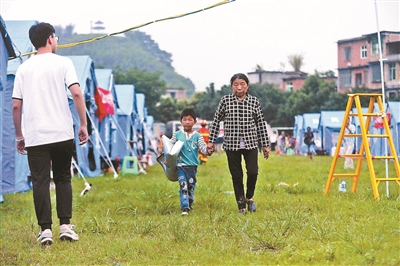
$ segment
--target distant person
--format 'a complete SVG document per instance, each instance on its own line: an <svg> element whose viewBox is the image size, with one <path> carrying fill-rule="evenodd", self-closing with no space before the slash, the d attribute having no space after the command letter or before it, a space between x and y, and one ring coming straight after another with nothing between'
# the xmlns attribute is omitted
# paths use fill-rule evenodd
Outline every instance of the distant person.
<svg viewBox="0 0 400 266"><path fill-rule="evenodd" d="M215 144L215 150L218 154L222 153L223 149L224 130L225 129L221 128L219 129L219 133L216 139Z"/></svg>
<svg viewBox="0 0 400 266"><path fill-rule="evenodd" d="M355 142L355 138L353 137L346 137L343 139L344 145L344 154L353 154ZM346 126L344 134L355 134L356 129L354 124L350 123L350 118L347 118ZM354 169L354 163L352 158L346 157L345 156L344 169Z"/></svg>
<svg viewBox="0 0 400 266"><path fill-rule="evenodd" d="M210 133L209 129L205 126L207 126L207 122L206 120L202 120L201 124L201 128L198 130L196 131L202 135L205 142L206 143L208 143L208 141ZM208 160L208 155L203 153L199 152L199 160L200 164L206 164Z"/></svg>
<svg viewBox="0 0 400 266"><path fill-rule="evenodd" d="M139 160L144 154L143 143L143 136L141 134L139 129L137 129L136 132L136 149L138 157Z"/></svg>
<svg viewBox="0 0 400 266"><path fill-rule="evenodd" d="M31 27L29 31L29 38L37 50L37 54L28 59L18 68L15 78L13 94L13 106L12 110L16 136L16 146L19 153L28 155L28 160L32 180L34 205L37 219L41 229L37 239L42 245L52 245L52 211L49 187L50 183L50 169L52 168L54 181L56 189L56 207L60 225L59 231L61 240L78 240L78 235L74 232L70 222L72 215L71 161L73 153L74 132L72 115L69 108L68 97L66 87L71 92L80 121L78 132L81 145L87 142L88 138L85 105L74 66L70 59L56 55L58 40L53 26L43 22ZM24 135L21 127L23 117Z"/></svg>
<svg viewBox="0 0 400 266"><path fill-rule="evenodd" d="M307 127L307 133L306 131L303 141L304 139L304 142L307 146L307 157L308 155L311 160L312 158L312 147L314 144L314 136L313 132L312 132L310 127Z"/></svg>
<svg viewBox="0 0 400 266"><path fill-rule="evenodd" d="M197 180L196 175L199 164L198 155L199 151L204 154L207 154L207 146L201 134L194 130L193 127L196 122L196 112L192 109L184 109L181 114L180 119L183 129L175 132L171 139L174 143L179 140L184 143L177 159L177 172L180 189L180 207L182 212L182 216L187 216L193 207L194 201L194 196Z"/></svg>
<svg viewBox="0 0 400 266"><path fill-rule="evenodd" d="M246 204L249 212L256 212L256 205L253 198L257 181L258 171L258 151L259 143L262 148L264 158L268 160L270 149L270 143L265 122L263 113L258 99L254 96L248 94L249 84L248 78L245 74L239 73L232 76L230 83L233 93L226 95L222 97L216 110L210 131L210 138L208 144L208 149L209 153L214 152L214 144L218 135L219 129L220 121L224 121L224 138L223 147L227 156L228 164L232 179L236 200L240 214L246 214ZM243 180L242 156L244 157L247 173L247 190L245 195Z"/></svg>
<svg viewBox="0 0 400 266"><path fill-rule="evenodd" d="M296 142L295 138L289 135L287 136L286 147L286 154L290 156L294 155L295 154L295 150Z"/></svg>
<svg viewBox="0 0 400 266"><path fill-rule="evenodd" d="M157 142L157 151L159 157L163 152L162 138L163 134L160 134L159 138L156 138Z"/></svg>
<svg viewBox="0 0 400 266"><path fill-rule="evenodd" d="M287 137L285 131L282 131L281 134L278 139L278 144L279 154L283 155L286 154L286 147Z"/></svg>

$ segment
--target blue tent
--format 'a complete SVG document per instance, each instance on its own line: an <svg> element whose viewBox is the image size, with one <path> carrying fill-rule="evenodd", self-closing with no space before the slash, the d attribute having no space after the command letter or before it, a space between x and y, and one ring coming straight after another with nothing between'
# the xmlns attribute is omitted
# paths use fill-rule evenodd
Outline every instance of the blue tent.
<svg viewBox="0 0 400 266"><path fill-rule="evenodd" d="M293 136L295 137L296 141L296 154L299 154L300 152L301 145L303 142L302 128L303 126L303 115L296 115L293 129Z"/></svg>
<svg viewBox="0 0 400 266"><path fill-rule="evenodd" d="M114 99L114 110L116 110L115 100L116 102L115 93L115 85L113 75L111 69L95 69L95 73L98 86L103 89L110 91ZM101 122L99 121L98 127L100 135L100 138L106 149L106 151L102 151L102 156L105 156L104 152L107 152L108 155L111 156L111 148L112 150L111 141L111 131L112 119L112 115L108 115L103 118Z"/></svg>
<svg viewBox="0 0 400 266"><path fill-rule="evenodd" d="M75 136L75 146L76 160L83 174L92 177L101 175L101 171L100 156L101 146L99 142L99 137L96 133L96 128L98 124L98 119L95 114L96 106L94 98L94 93L97 86L97 83L95 75L94 64L91 58L85 54L81 56L68 56L72 61L75 67L81 90L85 100L87 117L87 125L89 137L89 141L83 145L79 145L79 138L78 134L79 124L79 117L69 91L69 103L71 112L73 117Z"/></svg>
<svg viewBox="0 0 400 266"><path fill-rule="evenodd" d="M4 126L3 121L12 118L8 116L4 116L8 113L3 110L4 103L4 93L7 87L7 74L8 58L16 56L12 43L11 39L7 31L5 23L0 14L0 31L1 35L0 42L0 124ZM9 149L8 145L13 143L9 141L5 143L3 141L3 126L0 129L0 141L1 145L0 158L0 164L1 168L0 173L0 202L4 202L3 195L3 172L6 170L3 164L3 152L5 157L10 155L8 153ZM6 135L4 140L8 140ZM8 168L10 166L5 166ZM10 114L9 110L8 114Z"/></svg>
<svg viewBox="0 0 400 266"><path fill-rule="evenodd" d="M30 174L27 157L18 153L15 148L15 130L11 112L13 103L12 96L14 85L15 76L17 69L29 56L24 56L8 61L6 83L3 75L5 68L1 67L2 79L1 77L2 89L0 95L1 122L2 126L0 130L1 142L2 143L0 156L1 166L2 193L22 192L30 189L30 185L28 182L28 177ZM34 49L29 39L28 33L31 26L37 23L34 21L6 21L4 26L3 20L1 24L2 30L2 34L6 32L10 35L2 35L7 38L2 38L4 42L8 46L7 51L11 54L9 49L11 40L14 45L16 56L27 53L32 52Z"/></svg>
<svg viewBox="0 0 400 266"><path fill-rule="evenodd" d="M303 138L307 130L307 127L310 127L314 135L315 149L320 149L321 147L321 140L320 135L318 129L319 121L320 117L320 113L307 113L303 114L303 120L302 127L300 131L301 140L298 144L299 147L301 147L300 150L301 154L307 154L307 147L304 142Z"/></svg>
<svg viewBox="0 0 400 266"><path fill-rule="evenodd" d="M388 112L390 112L391 116L390 126L391 130L391 134L393 139L397 155L400 157L400 102L388 102Z"/></svg>
<svg viewBox="0 0 400 266"><path fill-rule="evenodd" d="M345 111L321 111L320 115L319 126L318 126L321 139L321 148L327 152L332 155L332 148L336 147L338 138L342 125L345 113Z"/></svg>
<svg viewBox="0 0 400 266"><path fill-rule="evenodd" d="M384 156L385 154L385 142L388 140L384 138L370 138L369 142L370 146L371 154L374 156ZM371 119L371 127L370 134L384 134L385 132L384 128L377 126L379 118L380 117L373 117L373 119ZM379 107L377 103L375 103L373 113L379 113ZM384 104L384 109L386 112L387 108L387 104Z"/></svg>
<svg viewBox="0 0 400 266"><path fill-rule="evenodd" d="M137 115L139 116L135 120L136 129L138 129L143 137L143 141L142 145L144 150L144 153L146 153L147 147L148 142L151 140L145 130L147 114L147 110L145 102L145 95L142 93L136 93L137 111ZM137 139L134 140L137 141Z"/></svg>
<svg viewBox="0 0 400 266"><path fill-rule="evenodd" d="M360 119L359 121L358 117L353 117L351 121L355 126L356 128L356 134L361 134ZM356 140L355 146L355 150L358 152L360 150L362 139L361 137L357 137ZM368 113L368 107L364 107L363 106L362 111L363 114ZM372 121L369 128L368 132L372 132L373 128L373 121ZM358 112L357 109L358 108L353 108L352 111L352 113L356 114ZM366 116L364 116L363 119L364 125L366 122Z"/></svg>
<svg viewBox="0 0 400 266"><path fill-rule="evenodd" d="M122 159L126 156L133 155L130 142L134 140L135 127L133 123L133 120L136 114L135 105L135 87L132 85L115 85L115 89L117 101L117 105L116 114L113 118L112 133L112 143L111 158L114 159L118 158Z"/></svg>
<svg viewBox="0 0 400 266"><path fill-rule="evenodd" d="M146 123L147 133L149 136L149 138L153 138L154 136L154 117L149 115L146 118Z"/></svg>

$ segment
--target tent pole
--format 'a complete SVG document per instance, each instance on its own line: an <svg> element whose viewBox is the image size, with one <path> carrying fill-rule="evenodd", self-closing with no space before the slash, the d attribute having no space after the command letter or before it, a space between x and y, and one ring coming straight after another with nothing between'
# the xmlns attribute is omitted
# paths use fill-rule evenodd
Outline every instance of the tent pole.
<svg viewBox="0 0 400 266"><path fill-rule="evenodd" d="M108 161L109 161L109 164L112 169L114 173L114 178L117 178L118 176L118 174L115 169L107 152L106 148L105 148L103 143L100 137L100 135L95 124L94 123L87 108L86 107L86 112L89 119L94 128L96 135L98 138L101 146L106 156Z"/></svg>
<svg viewBox="0 0 400 266"><path fill-rule="evenodd" d="M377 6L377 2L378 1L374 0L375 6L376 21L377 27L378 43L379 51L380 71L381 76L382 96L382 101L384 105L385 103L385 97L384 78L384 74L383 61L382 54L381 39L379 27L378 16ZM388 154L387 139L385 139L384 142L384 147L385 157ZM386 178L388 178L389 173L388 172L388 159L385 159ZM389 197L389 183L390 182L386 181L386 196Z"/></svg>

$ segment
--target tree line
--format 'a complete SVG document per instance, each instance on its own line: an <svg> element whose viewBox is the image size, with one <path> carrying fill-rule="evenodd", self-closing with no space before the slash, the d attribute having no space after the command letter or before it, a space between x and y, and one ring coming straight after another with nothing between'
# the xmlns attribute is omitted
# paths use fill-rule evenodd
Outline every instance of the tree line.
<svg viewBox="0 0 400 266"><path fill-rule="evenodd" d="M181 110L187 107L194 108L200 117L207 120L211 120L222 96L231 92L230 85L225 85L218 89L214 87L214 83L210 83L204 92L195 92L194 85L190 80L176 73L172 65L171 54L159 49L158 44L148 35L141 31L126 32L123 36L113 36L104 40L57 51L62 55L88 55L94 60L96 68L112 68L116 84L134 84L137 92L145 95L148 112L156 121L165 122L172 120L178 120ZM302 89L295 92L288 92L280 90L272 84L250 84L249 93L257 96L260 101L267 122L273 126L293 126L294 116L305 113L339 110L345 110L347 102L347 95L336 93L336 85L332 82L325 81L324 76L333 74L333 70L325 73L316 73L308 76ZM56 32L60 37L61 43L71 43L95 37L99 34L74 34L74 25L69 25L64 28L56 25ZM181 101L175 99L162 97L166 94L167 89L185 89L190 99ZM303 63L303 55L288 55L288 61L295 71L299 71ZM351 92L370 92L365 88L354 88ZM262 65L257 65L256 71L262 71Z"/></svg>
<svg viewBox="0 0 400 266"><path fill-rule="evenodd" d="M249 93L257 97L260 101L266 121L273 126L293 126L295 116L300 114L309 113L318 113L322 111L346 110L348 95L337 93L335 83L326 81L323 77L323 73L316 72L308 76L302 89L292 92L283 91L268 83L262 84L250 84ZM150 73L143 70L135 69L125 71L117 70L114 76L117 84L135 84L137 92L146 94L146 104L150 115L152 115L156 121L165 122L172 120L179 120L180 111L185 108L193 108L201 119L212 120L220 99L224 95L231 93L231 89L229 85L224 85L218 91L212 82L204 92L197 92L188 100L183 100L179 101L170 97L166 98L161 97L165 94L167 88L164 83L160 78L160 73ZM368 88L354 88L351 92L356 93L368 92Z"/></svg>

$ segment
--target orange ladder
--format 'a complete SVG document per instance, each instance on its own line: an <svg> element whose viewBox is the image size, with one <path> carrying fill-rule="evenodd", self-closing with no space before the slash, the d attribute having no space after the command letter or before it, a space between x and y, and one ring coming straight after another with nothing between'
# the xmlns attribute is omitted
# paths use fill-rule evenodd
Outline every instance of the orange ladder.
<svg viewBox="0 0 400 266"><path fill-rule="evenodd" d="M355 94L348 94L349 97L341 130L339 135L337 144L324 193L325 195L329 192L332 182L337 178L351 178L353 182L352 187L352 193L356 192L362 161L365 158L367 162L371 180L373 192L375 199L379 199L378 185L382 181L396 181L400 185L400 168L398 159L388 123L385 110L382 101L382 94L357 93ZM387 159L393 161L397 177L389 178L377 178L374 170L373 159ZM384 156L372 156L367 138L386 138L389 145L390 150L388 154ZM344 137L361 137L362 139L361 146L357 154L343 154L339 155L340 149ZM357 159L357 164L355 169L355 173L334 173L336 168L337 162L339 157L347 157ZM344 134L347 120L351 116L357 116L360 124L361 134ZM385 133L381 134L370 134L369 129L372 117L382 117L383 124ZM369 97L369 104L367 113L363 113L360 98L362 97ZM377 103L379 107L379 113L373 113L374 104ZM351 113L354 102L358 113ZM364 123L364 117L366 118Z"/></svg>

